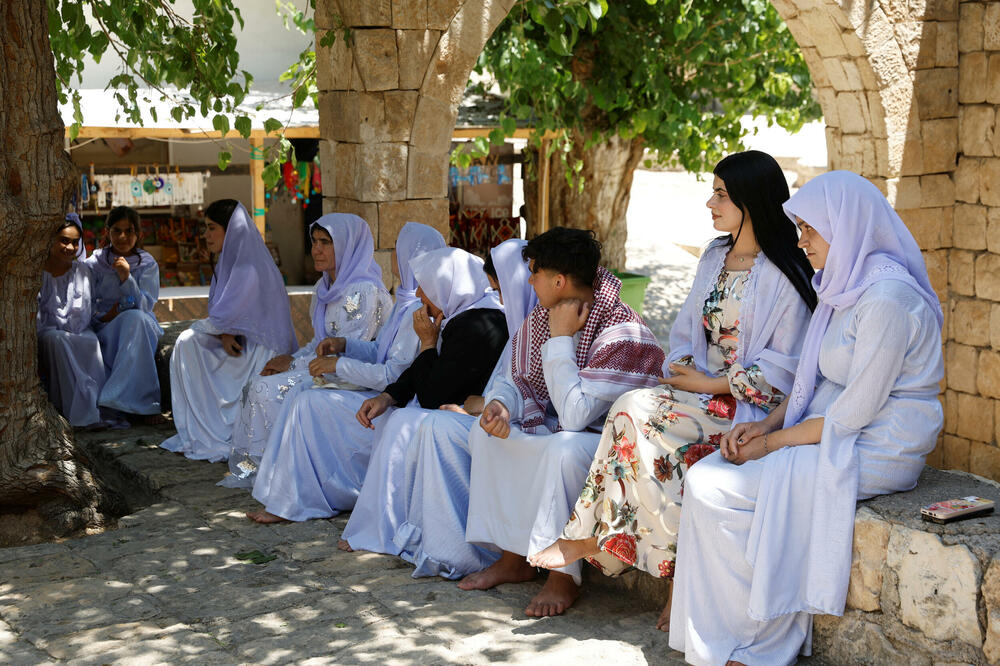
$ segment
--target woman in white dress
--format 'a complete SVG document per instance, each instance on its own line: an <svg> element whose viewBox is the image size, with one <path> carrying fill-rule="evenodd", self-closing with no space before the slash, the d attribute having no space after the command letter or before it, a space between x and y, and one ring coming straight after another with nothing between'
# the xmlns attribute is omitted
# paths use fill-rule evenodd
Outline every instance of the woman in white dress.
<svg viewBox="0 0 1000 666"><path fill-rule="evenodd" d="M381 270L374 258L374 245L368 222L355 215L335 213L322 216L310 226L314 267L324 274L315 286L310 306L314 335L311 341L293 354L283 354L270 359L258 375L252 378L243 389L240 411L233 432L233 443L229 458L230 473L219 484L224 486L251 488L266 443L283 406L304 389L313 385L309 362L317 358L317 346L327 337L341 337L367 342L375 337L392 305L390 296L383 284Z"/></svg>
<svg viewBox="0 0 1000 666"><path fill-rule="evenodd" d="M339 545L343 550L358 549L398 555L393 539L404 517L406 505L404 490L408 481L404 478L406 453L422 420L442 405L461 402L471 395L481 395L507 341L508 335L499 296L490 286L482 259L456 248L446 248L422 255L414 263L414 271L424 297L425 309L416 311L414 326L421 340L421 351L411 366L379 395L366 401L357 412L357 419L370 430L373 440L371 457L363 484Z"/></svg>
<svg viewBox="0 0 1000 666"><path fill-rule="evenodd" d="M36 327L38 338L39 370L41 381L56 409L75 427L103 425L97 399L107 379L99 339L91 328L92 288L90 270L82 260L85 252L82 239L82 228L78 216L71 214L56 228L49 254L44 265L42 286L38 296Z"/></svg>
<svg viewBox="0 0 1000 666"><path fill-rule="evenodd" d="M215 462L227 459L231 448L233 425L238 414L242 389L250 378L261 371L270 358L296 350L297 342L291 318L289 301L280 272L248 212L239 202L230 199L213 202L206 210L205 240L209 250L218 255L208 299L208 318L197 321L179 336L171 355L170 370L173 417L178 434L164 441L160 446L192 458Z"/></svg>
<svg viewBox="0 0 1000 666"><path fill-rule="evenodd" d="M484 405L482 396L470 396L462 406L450 404L427 414L421 423L406 456L403 478L406 485L402 497L405 501L404 519L392 537L401 557L415 565L414 577L435 576L456 579L489 566L499 557L499 552L466 542L465 536L468 511L471 458L468 442L469 433ZM537 303L537 296L529 281L530 271L521 253L526 241L512 238L491 249L491 256L503 306L509 339L493 372L490 384L499 376L510 376L510 338L514 337L524 320ZM491 390L488 384L484 394Z"/></svg>
<svg viewBox="0 0 1000 666"><path fill-rule="evenodd" d="M99 406L120 412L150 417L153 422L161 421L160 387L155 361L157 344L163 332L153 312L159 291L159 268L155 259L139 247L140 222L138 213L130 207L118 206L111 210L106 219L106 239L103 247L97 250L86 261L93 277L93 327L97 334L108 376L99 399Z"/></svg>
<svg viewBox="0 0 1000 666"><path fill-rule="evenodd" d="M421 343L413 328L413 313L421 307L411 261L423 253L445 247L442 235L429 226L408 221L400 231L393 256L393 269L400 282L396 290L396 303L374 342L366 342L339 337L323 340L316 350L322 354L342 354L318 357L312 364L311 372L330 380L329 387L305 390L285 404L273 429L254 484L253 496L266 508L246 514L254 521L264 523L332 516L353 505L367 469L372 434L358 422L354 415L365 400L376 395L400 376L417 355ZM355 389L335 388L344 382L354 385Z"/></svg>
<svg viewBox="0 0 1000 666"><path fill-rule="evenodd" d="M759 422L738 425L722 439L722 451L705 458L688 472L681 516L673 607L670 620L670 644L694 664L788 664L811 651L811 614L843 614L852 560L853 526L857 500L913 488L944 420L937 393L943 373L941 349L942 310L931 286L920 250L902 221L874 185L854 173L837 171L824 174L807 183L783 208L801 227L800 245L817 271L812 281L820 302L810 320L792 390L784 403Z"/></svg>

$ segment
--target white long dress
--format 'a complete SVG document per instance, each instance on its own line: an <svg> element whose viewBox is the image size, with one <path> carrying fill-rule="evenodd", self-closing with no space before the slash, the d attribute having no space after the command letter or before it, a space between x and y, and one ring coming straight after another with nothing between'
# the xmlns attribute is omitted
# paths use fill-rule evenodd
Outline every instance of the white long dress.
<svg viewBox="0 0 1000 666"><path fill-rule="evenodd" d="M313 388L301 392L281 411L264 452L253 488L253 496L272 514L296 521L333 516L352 509L365 477L373 441L373 433L358 422L355 416L363 401L377 395L409 366L419 351L420 341L413 328L412 313L422 305L418 302L410 305L401 320L384 364L376 363L378 343L348 340L345 355L338 360L336 376L353 384L372 387L368 390L340 390ZM376 425L388 418L388 412L375 419Z"/></svg>
<svg viewBox="0 0 1000 666"><path fill-rule="evenodd" d="M315 349L324 337L343 337L369 343L376 336L392 305L391 298L383 288L370 282L360 282L346 288L344 297L326 306L324 335L314 335L312 340L293 354L293 363L287 372L267 376L253 375L243 388L239 413L233 431L232 449L229 455L230 474L221 481L220 486L252 488L259 461L281 410L288 401L303 390L314 385L308 367L315 356ZM310 306L310 320L317 305L317 299L314 291Z"/></svg>
<svg viewBox="0 0 1000 666"><path fill-rule="evenodd" d="M901 281L883 280L869 287L853 307L834 312L822 342L819 359L820 381L803 420L824 416L824 438L841 430L859 432L854 446L859 459L858 499L914 488L927 455L933 448L944 417L937 396L942 369L940 329L935 315L916 291ZM792 497L811 498L820 446L805 445L780 449L766 458L737 466L727 462L717 452L701 460L687 472L681 516L669 643L693 664L723 664L730 659L749 664L788 664L811 650L811 616L806 612L787 613L762 621L733 609L750 609L754 568L748 561L748 547L759 521L755 514L765 460L771 456L785 456L795 471L788 489ZM797 542L761 543L754 554L757 562L778 562L785 552L808 552L810 536L802 534ZM795 589L805 577L804 571L783 569L781 588ZM764 516L763 521L784 521L783 516Z"/></svg>
<svg viewBox="0 0 1000 666"><path fill-rule="evenodd" d="M197 321L177 337L170 361L170 371L173 420L178 433L160 444L163 448L182 454L191 459L218 462L227 459L231 449L233 428L239 412L243 388L252 377L260 372L268 360L280 353L244 339L241 355L233 357L226 353L218 336L226 332L218 329L206 318Z"/></svg>
<svg viewBox="0 0 1000 666"><path fill-rule="evenodd" d="M98 406L98 399L106 380L106 372L98 338L91 328L91 276L89 268L82 261L75 261L67 272L57 278L45 271L38 298L37 329L40 379L54 406L72 425L78 427L98 424L102 421Z"/></svg>
<svg viewBox="0 0 1000 666"><path fill-rule="evenodd" d="M488 436L477 421L470 431L469 442L472 458L468 519L466 540L487 549L500 549L528 556L540 551L559 539L588 473L589 467L600 441L600 429L611 402L587 395L582 389L575 354L579 333L572 338L565 336L550 339L542 345L542 363L552 405L564 430L550 434L528 434L513 426L507 439ZM507 378L495 384L492 392L484 397L487 403L499 399L510 411L512 424L521 421L523 398L515 385ZM557 571L570 574L579 585L581 565L577 562ZM556 418L550 413L545 422L550 431L556 430ZM589 426L597 432L583 431Z"/></svg>

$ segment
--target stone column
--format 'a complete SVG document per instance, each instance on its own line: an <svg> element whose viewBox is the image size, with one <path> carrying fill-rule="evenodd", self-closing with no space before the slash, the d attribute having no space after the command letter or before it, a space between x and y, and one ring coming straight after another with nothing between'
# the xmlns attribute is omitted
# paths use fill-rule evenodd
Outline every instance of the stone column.
<svg viewBox="0 0 1000 666"><path fill-rule="evenodd" d="M365 218L371 226L382 270L389 283L390 254L401 226L408 220L429 224L449 236L447 183L450 142L459 104L474 63L495 26L506 16L514 0L318 0L316 9L318 85L325 211L353 212ZM328 29L337 31L337 41L329 48L318 46ZM345 42L343 28L350 30Z"/></svg>

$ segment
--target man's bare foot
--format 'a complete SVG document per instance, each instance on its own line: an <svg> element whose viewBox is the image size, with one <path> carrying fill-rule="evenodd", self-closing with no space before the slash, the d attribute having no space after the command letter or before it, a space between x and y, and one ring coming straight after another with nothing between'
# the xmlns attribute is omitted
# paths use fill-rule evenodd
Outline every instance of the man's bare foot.
<svg viewBox="0 0 1000 666"><path fill-rule="evenodd" d="M288 520L264 510L260 510L258 511L246 512L246 517L257 523L264 524L272 524L276 523L289 522Z"/></svg>
<svg viewBox="0 0 1000 666"><path fill-rule="evenodd" d="M656 628L661 631L668 632L669 630L670 617L672 601L673 581L671 578L668 593L668 599L663 609L656 622Z"/></svg>
<svg viewBox="0 0 1000 666"><path fill-rule="evenodd" d="M337 546L339 550L347 552L353 552L353 549L345 539L339 539Z"/></svg>
<svg viewBox="0 0 1000 666"><path fill-rule="evenodd" d="M564 567L583 558L598 554L600 550L597 545L597 536L587 539L575 540L560 539L545 549L527 558L529 563L534 566L549 569L556 569Z"/></svg>
<svg viewBox="0 0 1000 666"><path fill-rule="evenodd" d="M464 577L458 584L459 588L465 590L486 590L503 583L513 583L531 581L537 574L535 568L528 564L523 556L504 550L500 559L490 566L483 570Z"/></svg>
<svg viewBox="0 0 1000 666"><path fill-rule="evenodd" d="M551 571L542 589L529 603L525 610L526 615L534 617L547 617L561 614L570 607L579 595L579 588L570 575L559 572Z"/></svg>

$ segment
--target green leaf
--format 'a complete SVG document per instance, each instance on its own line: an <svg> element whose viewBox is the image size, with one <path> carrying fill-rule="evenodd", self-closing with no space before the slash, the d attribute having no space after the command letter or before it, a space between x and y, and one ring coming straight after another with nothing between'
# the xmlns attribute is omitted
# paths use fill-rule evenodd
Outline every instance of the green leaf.
<svg viewBox="0 0 1000 666"><path fill-rule="evenodd" d="M230 129L230 122L227 116L218 114L213 117L213 127L220 132L223 138L224 138Z"/></svg>
<svg viewBox="0 0 1000 666"><path fill-rule="evenodd" d="M270 189L276 186L281 178L281 162L275 160L266 163L262 171L262 177L266 189Z"/></svg>
<svg viewBox="0 0 1000 666"><path fill-rule="evenodd" d="M218 154L218 166L221 171L225 171L230 163L232 158L231 152L226 151L220 151Z"/></svg>
<svg viewBox="0 0 1000 666"><path fill-rule="evenodd" d="M264 122L264 129L266 134L270 134L279 130L283 127L283 123L273 118L267 118Z"/></svg>
<svg viewBox="0 0 1000 666"><path fill-rule="evenodd" d="M238 131L242 138L247 139L250 137L252 128L250 117L243 115L236 117L234 121L235 129Z"/></svg>

